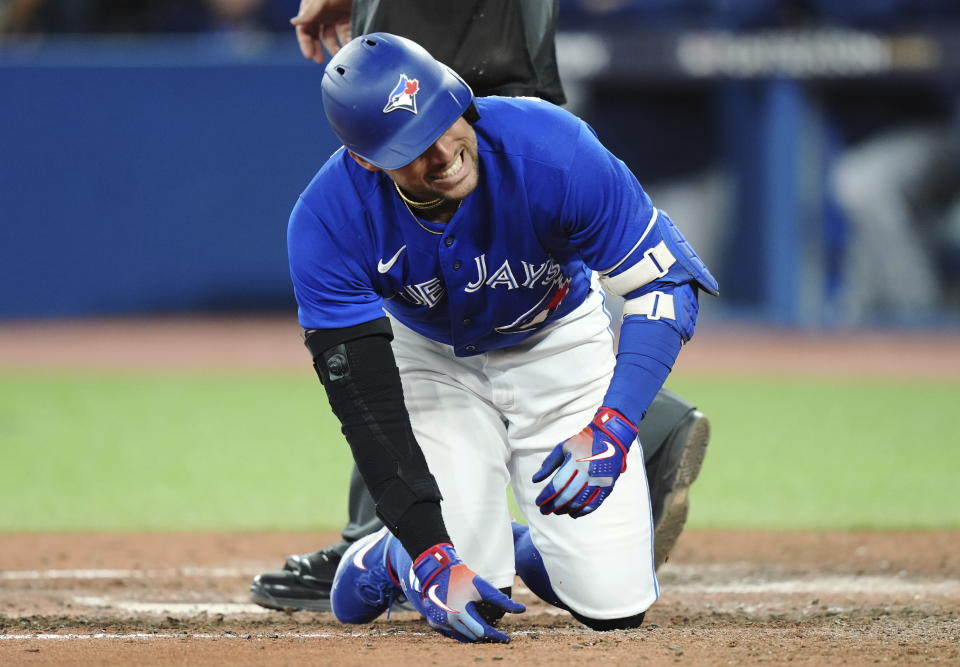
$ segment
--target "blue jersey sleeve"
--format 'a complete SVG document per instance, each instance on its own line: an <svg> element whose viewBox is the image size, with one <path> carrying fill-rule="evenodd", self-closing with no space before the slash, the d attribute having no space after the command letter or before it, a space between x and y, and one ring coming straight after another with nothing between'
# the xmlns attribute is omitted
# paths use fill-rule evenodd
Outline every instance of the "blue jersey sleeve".
<svg viewBox="0 0 960 667"><path fill-rule="evenodd" d="M288 249L291 277L298 308L299 323L306 329L340 328L364 323L383 316L381 297L376 292L368 275L356 253L356 249L365 245L342 228L330 228L301 197L293 209L288 226Z"/></svg>
<svg viewBox="0 0 960 667"><path fill-rule="evenodd" d="M628 256L642 237L654 214L653 204L627 166L604 147L588 125L581 123L568 175L562 215L568 237L576 247L584 263L591 269L605 271L615 266Z"/></svg>
<svg viewBox="0 0 960 667"><path fill-rule="evenodd" d="M622 327L614 376L603 404L616 409L636 423L640 421L671 370L683 343L692 336L697 314L697 294L694 284L715 293L717 284L666 215L658 211L626 165L606 150L589 127L583 124L578 137L569 172L563 218L567 233L587 266L599 272L605 288L628 299L625 309L626 316ZM670 310L656 310L659 303L670 304ZM634 300L647 294L655 298ZM652 309L647 307L647 301L653 301Z"/></svg>

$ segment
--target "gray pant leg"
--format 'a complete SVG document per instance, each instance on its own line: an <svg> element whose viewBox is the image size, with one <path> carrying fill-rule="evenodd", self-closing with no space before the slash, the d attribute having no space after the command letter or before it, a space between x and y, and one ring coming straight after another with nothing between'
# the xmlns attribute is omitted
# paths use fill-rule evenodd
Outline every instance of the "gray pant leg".
<svg viewBox="0 0 960 667"><path fill-rule="evenodd" d="M680 422L695 406L676 394L666 389L661 389L655 397L650 407L638 426L638 440L643 449L645 461L649 462L652 457L657 453Z"/></svg>
<svg viewBox="0 0 960 667"><path fill-rule="evenodd" d="M382 528L383 524L377 516L375 504L355 464L351 473L348 503L348 522L342 532L342 541L333 546L341 555L351 543Z"/></svg>

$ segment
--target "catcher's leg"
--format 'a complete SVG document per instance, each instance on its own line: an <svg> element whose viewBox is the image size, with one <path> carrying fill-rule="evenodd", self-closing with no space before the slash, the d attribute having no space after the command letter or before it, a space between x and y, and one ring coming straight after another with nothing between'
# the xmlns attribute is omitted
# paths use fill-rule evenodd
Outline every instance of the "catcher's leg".
<svg viewBox="0 0 960 667"><path fill-rule="evenodd" d="M667 559L684 527L689 507L688 490L698 475L704 459L710 435L709 420L687 400L663 388L655 398L645 417L638 426L638 440L642 445L651 500L651 509L654 523L655 565L658 569Z"/></svg>
<svg viewBox="0 0 960 667"><path fill-rule="evenodd" d="M338 547L342 544L341 554L350 543L375 532L382 528L383 524L377 516L375 504L355 464L351 472L348 502L348 522L342 532L342 540L332 547Z"/></svg>

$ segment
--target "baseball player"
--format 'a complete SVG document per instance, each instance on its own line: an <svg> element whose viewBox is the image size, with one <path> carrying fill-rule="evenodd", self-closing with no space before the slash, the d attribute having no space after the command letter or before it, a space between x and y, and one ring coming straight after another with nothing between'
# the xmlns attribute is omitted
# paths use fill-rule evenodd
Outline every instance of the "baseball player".
<svg viewBox="0 0 960 667"><path fill-rule="evenodd" d="M391 0L390 4L375 0L302 0L298 16L292 20L304 57L324 63L322 43L332 55L350 39L351 27L354 34L384 31L403 35L426 46L434 57L453 67L478 95L522 95L539 97L561 105L565 101L557 70L553 43L558 3L539 0L462 0L453 6L446 0ZM639 426L652 504L655 532L655 565L664 562L682 530L688 509L686 490L698 472L709 437L709 424L705 416L688 402L664 389L658 393ZM354 467L350 482L349 517L342 540L317 552L287 556L283 570L255 576L250 588L251 600L269 609L330 611L330 591L336 568L351 543L383 527L361 476ZM608 300L615 312L622 302L616 296Z"/></svg>
<svg viewBox="0 0 960 667"><path fill-rule="evenodd" d="M637 627L659 593L654 561L651 503L636 429L695 327L700 289L716 295L717 283L664 212L657 210L625 165L604 149L588 125L560 108L539 99L476 98L461 78L410 40L382 32L353 38L326 66L322 86L325 114L344 146L330 158L303 192L291 215L288 238L291 274L307 347L385 529L354 542L339 563L332 593L333 611L344 622L368 622L403 596L441 633L462 641L509 640L491 625L501 614L524 610L508 596L516 572L542 598L562 607L587 626L600 630ZM601 287L626 299L616 356ZM508 482L530 527L512 527L504 492Z"/></svg>

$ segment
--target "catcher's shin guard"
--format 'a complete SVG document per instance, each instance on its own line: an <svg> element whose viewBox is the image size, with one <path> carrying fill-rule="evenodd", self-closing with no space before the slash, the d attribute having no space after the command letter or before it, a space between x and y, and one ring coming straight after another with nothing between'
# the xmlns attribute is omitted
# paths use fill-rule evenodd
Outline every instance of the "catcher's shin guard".
<svg viewBox="0 0 960 667"><path fill-rule="evenodd" d="M710 436L710 421L698 410L691 408L674 427L663 443L645 463L651 499L651 506L654 523L654 564L657 569L665 562L676 544L685 524L689 508L688 490L698 475L702 466Z"/></svg>
<svg viewBox="0 0 960 667"><path fill-rule="evenodd" d="M396 602L405 601L398 574L409 570L409 558L401 545L387 529L383 529L357 541L345 552L335 575L331 595L331 607L338 620L345 623L360 624L371 621L387 610Z"/></svg>

